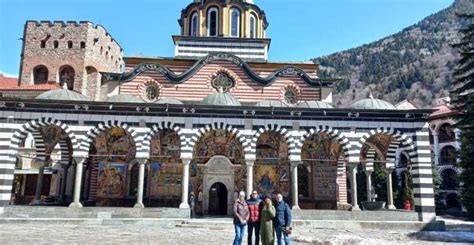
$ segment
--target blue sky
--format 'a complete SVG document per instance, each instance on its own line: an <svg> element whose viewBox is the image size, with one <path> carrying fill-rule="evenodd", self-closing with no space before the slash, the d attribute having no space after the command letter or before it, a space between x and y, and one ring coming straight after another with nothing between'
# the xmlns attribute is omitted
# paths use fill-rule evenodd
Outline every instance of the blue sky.
<svg viewBox="0 0 474 245"><path fill-rule="evenodd" d="M270 54L270 61L301 61L354 47L371 42L397 32L419 21L429 15L449 6L455 0L254 0L265 11L270 25L266 35L272 39ZM179 33L178 19L181 11L191 0L0 0L0 72L18 76L21 50L21 38L23 34L23 26L26 20L88 20L104 26L121 45L125 50L125 55L158 56L171 57L175 54L171 35Z"/></svg>

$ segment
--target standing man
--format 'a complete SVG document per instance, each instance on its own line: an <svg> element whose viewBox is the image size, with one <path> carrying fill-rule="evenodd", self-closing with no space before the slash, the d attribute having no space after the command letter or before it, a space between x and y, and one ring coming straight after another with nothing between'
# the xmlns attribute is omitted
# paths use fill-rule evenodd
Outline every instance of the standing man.
<svg viewBox="0 0 474 245"><path fill-rule="evenodd" d="M233 245L241 245L245 232L245 231L249 217L249 208L245 200L245 192L241 191L239 194L238 198L235 202L233 207L234 217L234 222L233 220L235 231L235 235L236 233Z"/></svg>
<svg viewBox="0 0 474 245"><path fill-rule="evenodd" d="M277 201L276 206L275 229L277 238L277 243L278 245L282 245L284 240L286 245L290 245L289 233L291 232L291 210L289 206L286 202L283 201L283 196L279 193L276 197Z"/></svg>
<svg viewBox="0 0 474 245"><path fill-rule="evenodd" d="M189 202L191 214L191 218L195 218L195 196L194 192L191 192L190 195Z"/></svg>
<svg viewBox="0 0 474 245"><path fill-rule="evenodd" d="M261 211L263 206L262 204L262 200L258 198L258 192L254 190L251 195L251 197L247 200L248 208L249 206L249 211L248 232L248 245L252 245L252 235L255 234L255 245L259 245L260 237L260 227Z"/></svg>

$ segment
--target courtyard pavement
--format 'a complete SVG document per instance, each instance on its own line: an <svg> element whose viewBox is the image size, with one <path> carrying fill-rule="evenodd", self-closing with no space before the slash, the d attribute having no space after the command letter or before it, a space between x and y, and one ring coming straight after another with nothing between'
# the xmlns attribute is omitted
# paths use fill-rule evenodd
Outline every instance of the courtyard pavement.
<svg viewBox="0 0 474 245"><path fill-rule="evenodd" d="M20 224L0 224L0 244L130 244L170 244L174 245L185 244L232 244L234 233L232 227L182 228L166 228L147 225L102 225L44 224L32 223ZM293 244L397 244L441 244L445 242L474 243L474 222L456 222L448 220L449 231L443 232L423 232L415 233L395 231L391 232L383 231L361 230L354 231L346 230L316 229L307 229L295 230L291 237Z"/></svg>

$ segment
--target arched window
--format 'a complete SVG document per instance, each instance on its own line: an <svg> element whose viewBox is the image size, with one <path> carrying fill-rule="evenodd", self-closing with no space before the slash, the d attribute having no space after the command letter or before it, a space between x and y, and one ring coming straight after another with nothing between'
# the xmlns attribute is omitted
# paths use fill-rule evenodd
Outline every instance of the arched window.
<svg viewBox="0 0 474 245"><path fill-rule="evenodd" d="M49 74L48 70L45 66L41 65L37 66L36 66L33 71L33 76L34 84L44 84L48 82L48 74Z"/></svg>
<svg viewBox="0 0 474 245"><path fill-rule="evenodd" d="M75 72L73 68L69 66L64 66L60 71L60 85L63 86L66 84L68 90L74 90Z"/></svg>
<svg viewBox="0 0 474 245"><path fill-rule="evenodd" d="M443 165L454 165L456 162L456 149L452 146L447 146L443 148L442 147L440 160L441 160L440 164Z"/></svg>
<svg viewBox="0 0 474 245"><path fill-rule="evenodd" d="M240 10L236 8L231 8L230 13L230 35L232 37L239 37L240 35Z"/></svg>
<svg viewBox="0 0 474 245"><path fill-rule="evenodd" d="M46 41L44 40L42 40L40 46L41 48L45 48L46 46Z"/></svg>
<svg viewBox="0 0 474 245"><path fill-rule="evenodd" d="M215 7L213 7L208 10L207 19L207 32L208 36L216 36L218 35L219 19L218 9Z"/></svg>
<svg viewBox="0 0 474 245"><path fill-rule="evenodd" d="M72 41L68 41L68 48L71 49L73 48L73 42Z"/></svg>
<svg viewBox="0 0 474 245"><path fill-rule="evenodd" d="M439 127L439 141L440 143L447 142L455 141L455 134L452 128L451 129L451 125L446 123Z"/></svg>
<svg viewBox="0 0 474 245"><path fill-rule="evenodd" d="M250 17L250 38L257 38L257 19L255 15L253 14L251 14Z"/></svg>
<svg viewBox="0 0 474 245"><path fill-rule="evenodd" d="M84 49L86 47L86 43L85 42L81 42L80 45L81 49Z"/></svg>
<svg viewBox="0 0 474 245"><path fill-rule="evenodd" d="M57 49L59 47L59 43L56 39L54 42L54 48Z"/></svg>
<svg viewBox="0 0 474 245"><path fill-rule="evenodd" d="M198 24L198 16L197 12L195 12L191 15L190 28L190 36L197 36Z"/></svg>

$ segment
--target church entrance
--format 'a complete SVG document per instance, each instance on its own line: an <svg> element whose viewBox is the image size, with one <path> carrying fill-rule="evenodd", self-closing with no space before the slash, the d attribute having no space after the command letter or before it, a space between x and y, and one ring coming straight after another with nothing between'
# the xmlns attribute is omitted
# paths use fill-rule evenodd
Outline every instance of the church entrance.
<svg viewBox="0 0 474 245"><path fill-rule="evenodd" d="M213 156L204 167L203 180L203 214L220 215L232 215L233 196L235 188L234 185L234 173L235 173L233 165L227 157L223 156Z"/></svg>
<svg viewBox="0 0 474 245"><path fill-rule="evenodd" d="M227 209L228 205L227 201L228 193L226 186L223 184L218 182L212 185L209 192L209 214L214 215L226 215L227 213Z"/></svg>

